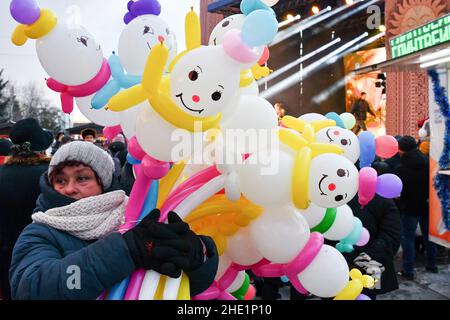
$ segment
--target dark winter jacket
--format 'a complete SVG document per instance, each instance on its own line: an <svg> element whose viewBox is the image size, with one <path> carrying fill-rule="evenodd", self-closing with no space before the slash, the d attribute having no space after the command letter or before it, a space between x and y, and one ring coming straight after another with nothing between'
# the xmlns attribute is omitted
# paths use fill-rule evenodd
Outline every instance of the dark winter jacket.
<svg viewBox="0 0 450 320"><path fill-rule="evenodd" d="M395 171L395 174L402 180L403 186L401 195L400 208L402 214L410 215L414 216L425 215L428 211L429 183L429 164L428 157L423 154L416 148L403 154L400 160L400 164Z"/></svg>
<svg viewBox="0 0 450 320"><path fill-rule="evenodd" d="M48 169L49 159L36 158L28 159L29 164L6 164L0 167L0 290L4 299L9 299L10 296L8 278L8 270L14 245L21 232L31 221L31 216L38 196L40 192L39 187L39 176Z"/></svg>
<svg viewBox="0 0 450 320"><path fill-rule="evenodd" d="M374 260L382 264L385 268L381 278L381 289L372 289L367 291L378 294L385 293L397 289L398 285L394 263L394 257L400 246L401 228L400 215L396 206L392 200L383 198L376 195L373 200L362 209L355 196L348 204L353 212L354 216L360 219L364 227L369 231L370 239L368 243L362 247L354 246L355 250L352 252L343 254L349 264L350 268L356 267L352 262L360 253L365 252Z"/></svg>
<svg viewBox="0 0 450 320"><path fill-rule="evenodd" d="M366 120L367 118L367 114L368 112L374 116L375 117L376 116L372 110L371 109L369 104L366 99L362 99L360 98L355 101L352 107L351 112L353 115L354 113L355 118L361 120Z"/></svg>
<svg viewBox="0 0 450 320"><path fill-rule="evenodd" d="M15 246L10 271L10 279L13 299L95 299L103 292L130 275L136 269L124 238L118 233L113 233L96 241L83 241L67 233L39 223L34 223L27 226L19 238ZM218 267L218 256L215 245L209 237L201 237L208 251L208 259L200 268L187 274L190 280L191 295L195 295L203 291L212 284ZM45 211L52 208L67 205L75 201L58 193L48 184L47 179L43 179L41 185L42 191L37 204L39 210ZM80 270L80 290L67 285L72 280L73 270Z"/></svg>

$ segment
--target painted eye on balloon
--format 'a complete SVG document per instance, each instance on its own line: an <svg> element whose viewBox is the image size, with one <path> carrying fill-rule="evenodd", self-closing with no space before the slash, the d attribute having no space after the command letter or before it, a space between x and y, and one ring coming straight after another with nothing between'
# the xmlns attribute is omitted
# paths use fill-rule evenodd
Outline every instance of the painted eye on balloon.
<svg viewBox="0 0 450 320"><path fill-rule="evenodd" d="M165 28L167 29L165 30L167 35L171 34L170 33L170 29L169 28Z"/></svg>
<svg viewBox="0 0 450 320"><path fill-rule="evenodd" d="M211 96L211 97L213 101L217 101L221 99L223 91L220 91L225 89L224 88L222 85L220 85L218 86L222 89L220 90L215 91Z"/></svg>
<svg viewBox="0 0 450 320"><path fill-rule="evenodd" d="M199 75L199 74L203 72L200 66L196 66L193 70L189 72L188 77L191 81L196 81L198 79Z"/></svg>
<svg viewBox="0 0 450 320"><path fill-rule="evenodd" d="M340 177L344 177L346 175L346 171L343 169L338 169L337 171L337 175Z"/></svg>
<svg viewBox="0 0 450 320"><path fill-rule="evenodd" d="M88 45L88 40L89 38L85 36L80 36L82 37L77 38L77 42L79 42L83 44L83 45L87 47Z"/></svg>
<svg viewBox="0 0 450 320"><path fill-rule="evenodd" d="M222 23L222 27L225 28L231 23L229 22L233 19L229 19L231 20L227 20Z"/></svg>
<svg viewBox="0 0 450 320"><path fill-rule="evenodd" d="M144 28L143 35L147 34L151 34L154 35L154 31L152 27L146 26L144 26Z"/></svg>
<svg viewBox="0 0 450 320"><path fill-rule="evenodd" d="M335 201L338 202L342 201L344 197L342 196L344 195L339 195L335 196Z"/></svg>
<svg viewBox="0 0 450 320"><path fill-rule="evenodd" d="M340 143L341 141L341 145L345 146L349 144L349 140L345 139L341 139Z"/></svg>

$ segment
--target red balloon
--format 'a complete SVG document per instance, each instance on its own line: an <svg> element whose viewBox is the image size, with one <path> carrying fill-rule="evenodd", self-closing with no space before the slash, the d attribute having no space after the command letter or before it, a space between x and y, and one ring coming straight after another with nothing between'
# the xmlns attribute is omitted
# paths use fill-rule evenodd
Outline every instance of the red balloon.
<svg viewBox="0 0 450 320"><path fill-rule="evenodd" d="M255 292L256 294L255 288L251 285L249 285L247 292L244 296L244 300L252 300L255 296Z"/></svg>
<svg viewBox="0 0 450 320"><path fill-rule="evenodd" d="M376 138L376 154L381 157L384 158L390 158L395 155L398 151L398 141L392 136L388 135L384 135Z"/></svg>
<svg viewBox="0 0 450 320"><path fill-rule="evenodd" d="M265 45L264 50L258 62L259 65L264 65L268 60L270 56L270 54L269 50L267 46L266 47Z"/></svg>

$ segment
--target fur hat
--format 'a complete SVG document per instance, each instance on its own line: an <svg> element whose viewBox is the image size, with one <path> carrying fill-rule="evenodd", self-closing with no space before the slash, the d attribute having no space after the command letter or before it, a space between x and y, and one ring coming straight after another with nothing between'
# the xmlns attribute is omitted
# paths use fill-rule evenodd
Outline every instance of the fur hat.
<svg viewBox="0 0 450 320"><path fill-rule="evenodd" d="M97 135L97 131L94 129L90 128L86 128L81 131L82 138L85 139L86 136L91 135L95 138L93 139L95 139Z"/></svg>

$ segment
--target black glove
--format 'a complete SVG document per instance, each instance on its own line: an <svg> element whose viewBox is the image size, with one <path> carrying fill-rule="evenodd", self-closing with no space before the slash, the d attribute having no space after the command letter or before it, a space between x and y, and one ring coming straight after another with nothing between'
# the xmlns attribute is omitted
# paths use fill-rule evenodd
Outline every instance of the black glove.
<svg viewBox="0 0 450 320"><path fill-rule="evenodd" d="M204 246L199 236L189 229L189 225L181 220L181 219L176 213L171 211L168 215L168 219L169 225L177 226L176 231L179 235L185 242L188 246L189 250L187 254L187 260L185 259L186 257L175 256L170 258L169 260L183 269L183 271L189 272L198 268L203 264L204 260ZM183 230L187 227L187 231ZM181 226L185 225L185 227Z"/></svg>
<svg viewBox="0 0 450 320"><path fill-rule="evenodd" d="M188 231L188 225L181 221L181 223L177 222L169 224L159 223L160 213L159 209L154 209L138 224L132 229L124 233L123 236L126 242L133 260L137 268L151 269L168 276L175 278L180 276L182 267L189 265L188 255L191 250L191 245L180 236Z"/></svg>

